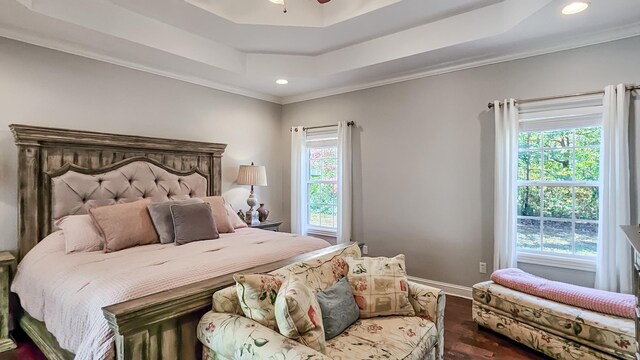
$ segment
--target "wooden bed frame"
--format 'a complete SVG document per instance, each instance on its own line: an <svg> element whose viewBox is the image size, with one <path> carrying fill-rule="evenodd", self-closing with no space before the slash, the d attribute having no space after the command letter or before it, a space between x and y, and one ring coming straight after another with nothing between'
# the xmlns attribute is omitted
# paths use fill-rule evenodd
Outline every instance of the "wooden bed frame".
<svg viewBox="0 0 640 360"><path fill-rule="evenodd" d="M19 125L10 125L18 150L18 256L20 260L42 239L51 232L51 185L50 176L70 167L86 174L96 174L119 167L136 160L149 161L177 175L187 175L196 171L208 179L207 195L221 195L221 157L227 145L223 144L102 133ZM196 325L203 314L211 309L213 292L230 285L234 282L230 274L102 308L103 313L115 335L117 360L194 359L201 357L201 348L196 336ZM48 359L67 360L75 358L73 354L61 348L53 335L47 331L45 324L24 313L20 318L20 325L42 351ZM298 261L314 259L350 245L346 244L331 247L246 270L252 272L267 272Z"/></svg>

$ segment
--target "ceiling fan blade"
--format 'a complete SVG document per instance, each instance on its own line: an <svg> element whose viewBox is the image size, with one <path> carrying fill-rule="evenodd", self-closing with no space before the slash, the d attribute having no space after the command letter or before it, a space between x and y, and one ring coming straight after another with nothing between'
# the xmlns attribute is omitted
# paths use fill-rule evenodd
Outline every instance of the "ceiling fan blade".
<svg viewBox="0 0 640 360"><path fill-rule="evenodd" d="M329 2L330 1L332 0L317 0L320 4L324 4Z"/></svg>

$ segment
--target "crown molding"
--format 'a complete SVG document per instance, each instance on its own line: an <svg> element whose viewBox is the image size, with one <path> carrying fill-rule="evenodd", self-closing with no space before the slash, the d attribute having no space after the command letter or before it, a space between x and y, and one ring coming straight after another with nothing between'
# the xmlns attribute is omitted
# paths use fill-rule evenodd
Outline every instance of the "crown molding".
<svg viewBox="0 0 640 360"><path fill-rule="evenodd" d="M50 39L15 29L0 26L0 37L3 37L58 51L124 67L194 84L221 91L278 104L282 105L282 98L274 95L264 93L231 86L198 77L184 75L179 73L162 70L152 67L87 50L69 43Z"/></svg>
<svg viewBox="0 0 640 360"><path fill-rule="evenodd" d="M125 60L84 49L79 46L61 41L50 39L17 29L0 26L0 36L27 43L108 63L165 77L198 85L229 93L283 105L321 98L423 78L500 63L580 48L623 39L640 35L640 22L608 31L589 34L577 40L573 39L566 40L559 44L533 50L510 53L495 54L479 58L469 58L459 61L446 63L405 73L399 76L337 88L333 88L296 95L281 97L274 95L232 86L201 78L164 70Z"/></svg>
<svg viewBox="0 0 640 360"><path fill-rule="evenodd" d="M579 40L567 40L560 44L534 50L503 54L497 54L479 59L466 59L455 64L447 63L421 70L408 73L398 76L381 80L338 88L322 90L298 95L287 96L282 98L282 104L284 105L311 100L372 88L408 81L464 70L537 56L575 49L633 37L640 36L640 22L610 31L602 32L589 35Z"/></svg>

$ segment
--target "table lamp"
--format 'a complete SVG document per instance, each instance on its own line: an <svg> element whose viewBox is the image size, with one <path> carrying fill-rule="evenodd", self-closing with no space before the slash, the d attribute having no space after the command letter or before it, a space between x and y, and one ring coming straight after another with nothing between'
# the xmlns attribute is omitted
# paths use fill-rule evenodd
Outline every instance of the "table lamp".
<svg viewBox="0 0 640 360"><path fill-rule="evenodd" d="M251 185L251 190L247 203L250 207L249 211L246 212L245 220L247 224L256 225L260 223L259 218L259 214L255 208L259 203L254 193L254 186L267 186L266 170L265 166L256 166L252 161L251 165L240 165L238 176L236 182L241 185Z"/></svg>

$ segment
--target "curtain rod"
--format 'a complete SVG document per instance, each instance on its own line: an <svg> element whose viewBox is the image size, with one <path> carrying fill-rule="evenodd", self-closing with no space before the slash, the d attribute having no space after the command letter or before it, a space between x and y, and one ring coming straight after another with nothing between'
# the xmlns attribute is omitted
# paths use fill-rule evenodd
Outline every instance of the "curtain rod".
<svg viewBox="0 0 640 360"><path fill-rule="evenodd" d="M593 91L578 93L569 94L553 96L536 98L527 99L519 100L515 100L516 103L523 104L521 103L535 102L549 100L567 98L585 96L591 95L604 94L604 90L599 90L597 91ZM638 89L640 89L640 85L636 86L626 86L627 91L632 91ZM488 108L493 109L495 104L491 102L492 103L488 103ZM503 102L499 102L500 106L504 103Z"/></svg>
<svg viewBox="0 0 640 360"><path fill-rule="evenodd" d="M326 128L330 127L334 127L339 126L336 124L332 124L334 125L325 125L309 127L303 127L303 129L304 131L313 129ZM347 121L347 126L355 126L355 122L353 121L349 121L348 123ZM289 130L292 131L293 127Z"/></svg>

